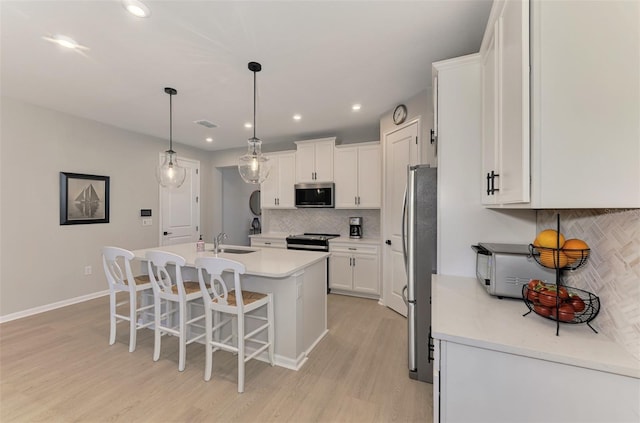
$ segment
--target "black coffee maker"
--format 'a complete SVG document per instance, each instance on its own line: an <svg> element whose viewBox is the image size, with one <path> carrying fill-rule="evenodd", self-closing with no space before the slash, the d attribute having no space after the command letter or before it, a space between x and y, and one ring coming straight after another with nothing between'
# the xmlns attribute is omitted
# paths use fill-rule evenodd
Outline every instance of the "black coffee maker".
<svg viewBox="0 0 640 423"><path fill-rule="evenodd" d="M349 237L352 238L362 238L363 234L362 225L362 217L350 217L349 221L350 223L350 233Z"/></svg>

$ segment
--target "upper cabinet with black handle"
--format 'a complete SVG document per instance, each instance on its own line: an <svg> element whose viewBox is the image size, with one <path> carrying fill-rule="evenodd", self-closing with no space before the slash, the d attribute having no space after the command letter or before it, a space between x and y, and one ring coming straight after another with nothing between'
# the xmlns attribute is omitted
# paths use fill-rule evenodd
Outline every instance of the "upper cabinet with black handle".
<svg viewBox="0 0 640 423"><path fill-rule="evenodd" d="M482 172L477 177L478 186L482 186L482 203L490 207L569 208L638 208L640 202L640 2L556 2L536 0L495 0L480 51L482 63Z"/></svg>

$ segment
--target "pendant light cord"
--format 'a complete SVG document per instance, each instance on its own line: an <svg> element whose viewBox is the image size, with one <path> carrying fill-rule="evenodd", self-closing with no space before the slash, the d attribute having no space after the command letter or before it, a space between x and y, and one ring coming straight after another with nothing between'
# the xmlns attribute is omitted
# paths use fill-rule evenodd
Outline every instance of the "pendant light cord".
<svg viewBox="0 0 640 423"><path fill-rule="evenodd" d="M256 137L256 97L257 99L256 92L256 71L253 71L254 81L253 104L253 133L253 139L255 143Z"/></svg>
<svg viewBox="0 0 640 423"><path fill-rule="evenodd" d="M169 96L170 94L170 149L168 149L172 152L173 151L172 148L172 98L173 96L170 92Z"/></svg>

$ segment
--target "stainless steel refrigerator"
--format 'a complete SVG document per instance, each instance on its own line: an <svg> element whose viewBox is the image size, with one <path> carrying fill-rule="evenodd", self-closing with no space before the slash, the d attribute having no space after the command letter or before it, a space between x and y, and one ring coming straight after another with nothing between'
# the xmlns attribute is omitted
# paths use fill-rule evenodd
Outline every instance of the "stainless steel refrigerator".
<svg viewBox="0 0 640 423"><path fill-rule="evenodd" d="M433 383L433 369L431 331L431 275L436 273L437 199L437 169L425 165L409 166L403 217L403 244L407 276L407 285L403 294L408 308L407 314L408 328L408 356L409 376L413 379Z"/></svg>

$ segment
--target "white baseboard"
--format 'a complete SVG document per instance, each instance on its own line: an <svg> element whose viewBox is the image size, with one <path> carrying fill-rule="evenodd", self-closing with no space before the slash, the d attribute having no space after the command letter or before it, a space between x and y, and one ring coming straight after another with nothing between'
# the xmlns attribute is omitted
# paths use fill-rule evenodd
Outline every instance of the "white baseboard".
<svg viewBox="0 0 640 423"><path fill-rule="evenodd" d="M14 320L38 314L60 308L70 305L98 298L109 294L109 290L105 290L65 300L54 303L33 308L22 311L0 316L0 324Z"/></svg>

